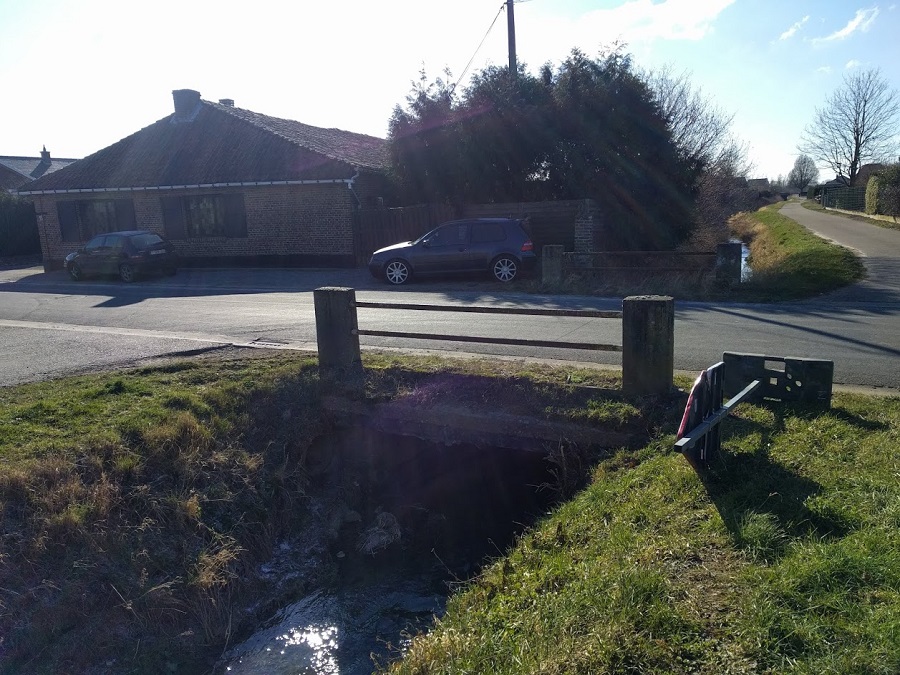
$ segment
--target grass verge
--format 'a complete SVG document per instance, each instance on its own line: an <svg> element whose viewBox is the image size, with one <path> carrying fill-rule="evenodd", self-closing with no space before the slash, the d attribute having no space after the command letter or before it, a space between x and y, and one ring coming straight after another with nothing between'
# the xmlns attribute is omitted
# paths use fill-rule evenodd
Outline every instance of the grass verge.
<svg viewBox="0 0 900 675"><path fill-rule="evenodd" d="M900 400L838 395L832 410L824 414L797 407L741 405L737 419L726 424L727 464L712 475L698 477L681 456L670 452L672 437L665 437L637 453L623 453L597 466L590 486L523 537L509 555L497 561L451 600L447 612L430 634L413 639L406 658L390 667L390 673L771 673L891 673L900 671L900 484Z"/></svg>
<svg viewBox="0 0 900 675"><path fill-rule="evenodd" d="M814 235L797 223L779 213L781 203L765 207L754 213L740 213L730 221L732 232L749 246L752 278L735 289L733 299L748 301L769 301L790 300L817 296L863 279L864 267L855 254L846 248L829 243Z"/></svg>

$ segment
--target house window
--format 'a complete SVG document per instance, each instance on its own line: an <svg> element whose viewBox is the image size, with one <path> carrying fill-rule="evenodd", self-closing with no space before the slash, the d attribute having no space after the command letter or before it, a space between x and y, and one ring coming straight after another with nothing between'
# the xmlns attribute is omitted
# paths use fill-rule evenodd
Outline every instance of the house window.
<svg viewBox="0 0 900 675"><path fill-rule="evenodd" d="M198 196L185 198L186 216L186 233L189 238L212 237L225 237L225 206L224 199L220 196Z"/></svg>
<svg viewBox="0 0 900 675"><path fill-rule="evenodd" d="M136 227L134 206L132 199L120 199L116 200L83 200L63 201L57 202L57 212L62 240L68 242L83 241L103 233L121 230L132 230Z"/></svg>
<svg viewBox="0 0 900 675"><path fill-rule="evenodd" d="M229 194L227 195L202 195L182 197L166 197L161 200L167 238L172 239L219 237L247 237L247 230L243 194Z"/></svg>

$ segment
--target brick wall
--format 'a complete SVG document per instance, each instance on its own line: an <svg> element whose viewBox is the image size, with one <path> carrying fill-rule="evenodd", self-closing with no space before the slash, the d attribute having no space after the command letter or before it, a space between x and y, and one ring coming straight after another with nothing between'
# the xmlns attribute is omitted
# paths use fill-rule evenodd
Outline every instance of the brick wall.
<svg viewBox="0 0 900 675"><path fill-rule="evenodd" d="M45 269L59 269L65 256L85 242L62 242L56 206L57 201L77 199L133 199L136 227L165 235L160 197L243 192L247 223L247 237L233 238L220 237L173 239L172 243L186 261L196 263L220 261L238 262L242 259L264 262L268 259L307 264L352 264L354 252L353 219L355 200L347 185L343 183L287 186L270 186L235 188L215 190L178 190L162 192L118 192L87 194L36 195L31 197L34 202L38 218Z"/></svg>

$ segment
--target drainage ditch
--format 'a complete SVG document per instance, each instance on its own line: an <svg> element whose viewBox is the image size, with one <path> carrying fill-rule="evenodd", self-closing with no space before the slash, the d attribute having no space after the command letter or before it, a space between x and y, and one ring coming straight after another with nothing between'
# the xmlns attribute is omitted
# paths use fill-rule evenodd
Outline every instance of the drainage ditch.
<svg viewBox="0 0 900 675"><path fill-rule="evenodd" d="M275 560L260 572L264 575L310 579L306 593L270 616L255 633L226 652L216 672L233 674L254 673L317 675L362 675L400 656L412 635L429 630L434 617L442 615L448 595L493 558L503 555L522 531L550 510L558 497L555 465L542 453L467 445L441 445L416 439L353 428L323 437L311 446L308 457L312 489L301 505L310 513L303 531L281 546Z"/></svg>

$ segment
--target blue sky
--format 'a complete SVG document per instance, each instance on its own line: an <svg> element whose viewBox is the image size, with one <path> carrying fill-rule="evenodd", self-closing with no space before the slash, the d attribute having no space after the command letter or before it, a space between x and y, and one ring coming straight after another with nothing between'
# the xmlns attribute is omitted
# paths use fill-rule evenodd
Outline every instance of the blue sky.
<svg viewBox="0 0 900 675"><path fill-rule="evenodd" d="M0 155L36 156L44 144L55 157L82 157L96 151L171 113L173 89L196 88L207 99L233 98L239 107L313 124L384 136L393 106L403 100L422 66L433 77L447 67L458 78L497 14L503 0L376 0L310 1L155 0L148 4L109 0L0 0L0 80L5 94L0 114ZM615 39L626 43L640 68L659 68L669 63L677 72L690 71L693 83L734 118L734 133L748 145L755 176L776 176L791 169L801 131L850 69L878 67L893 87L900 89L900 12L895 1L859 4L845 1L704 0L524 0L515 6L518 58L534 70L547 61L558 62L575 46L592 55ZM505 13L501 14L473 62L473 69L507 62Z"/></svg>

